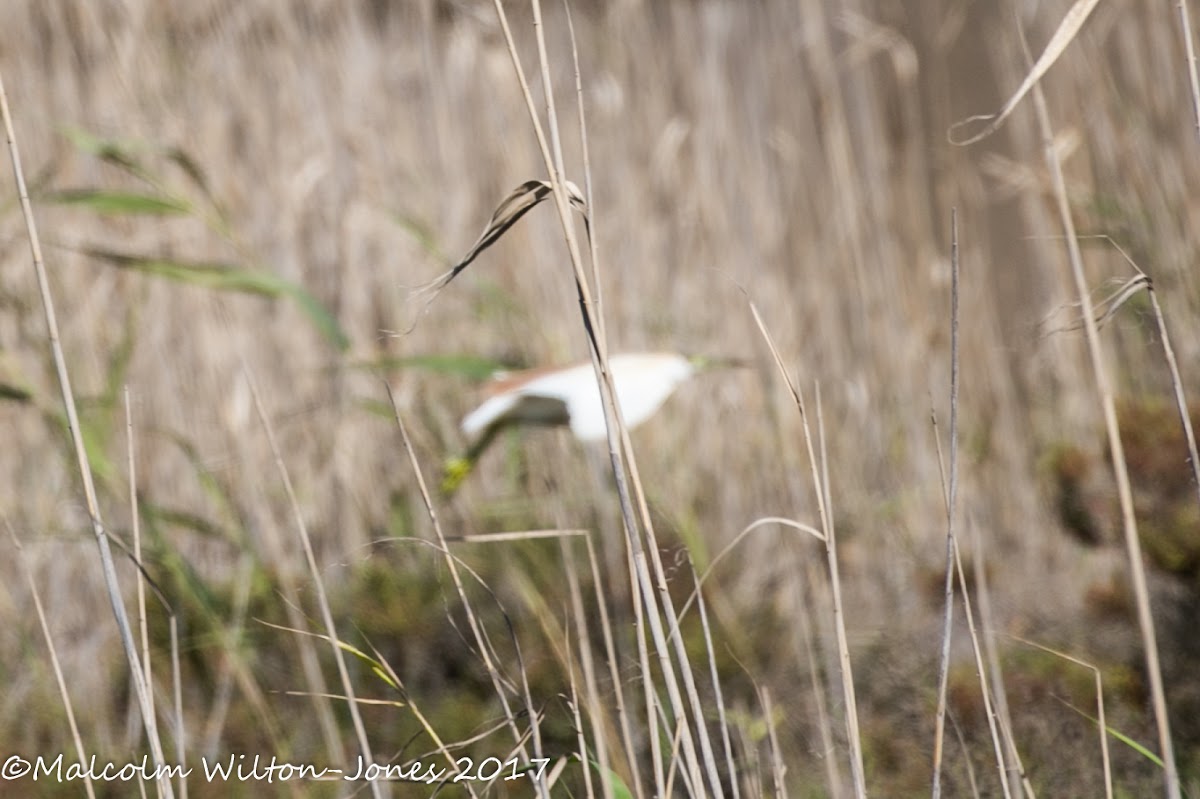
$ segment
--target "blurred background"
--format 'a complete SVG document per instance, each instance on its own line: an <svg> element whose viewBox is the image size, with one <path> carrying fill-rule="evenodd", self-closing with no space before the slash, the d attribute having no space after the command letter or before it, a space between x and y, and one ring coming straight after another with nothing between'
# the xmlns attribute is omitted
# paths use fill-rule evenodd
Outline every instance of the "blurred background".
<svg viewBox="0 0 1200 799"><path fill-rule="evenodd" d="M295 656L297 634L283 629L279 575L296 574L308 619L317 620L290 509L241 364L255 376L345 637L389 660L412 698L450 738L463 738L497 716L486 673L460 631L459 614L433 536L384 388L393 387L427 482L465 445L457 423L482 397L482 378L492 367L570 364L588 357L566 249L552 208L536 208L427 306L412 294L467 252L504 195L545 170L492 3L7 0L0 29L0 61L107 526L127 541L132 527L124 390L128 386L146 570L181 621L186 711L194 752L288 751L294 759L324 758ZM819 387L869 787L880 797L928 793L942 605L945 509L937 440L949 434L950 211L957 208L961 266L960 529L969 571L985 577L1015 733L1031 782L1042 795L1097 795L1102 788L1091 673L1023 642L1048 645L1101 667L1111 726L1152 749L1157 748L1101 416L1033 106L1026 100L996 134L970 147L950 144L950 126L972 115L996 113L1028 72L1020 34L1040 53L1070 2L617 0L572 4L590 151L603 312L612 351L666 350L746 358L755 368L699 375L632 438L678 596L692 590L687 557L702 569L755 519L774 515L819 524L800 418L751 318L753 301L814 413ZM1077 227L1084 239L1086 274L1098 302L1141 268L1153 279L1188 391L1196 392L1200 147L1177 4L1102 3L1043 83ZM141 746L124 658L115 636L64 420L15 186L6 167L0 193L0 519L24 545L89 748L119 758ZM1144 292L1126 303L1101 330L1133 476L1179 760L1194 796L1200 779L1200 514L1157 325ZM821 548L793 532L768 527L750 534L715 568L705 589L716 615L719 667L749 755L767 745L755 686L769 686L793 795L829 796L824 758L846 759L840 723L833 753L822 749L798 617L813 625L831 716L841 718ZM559 430L504 436L453 499L436 501L448 535L548 528L589 529L604 562L617 630L629 631L621 536L605 458ZM506 608L559 753L573 745L552 630L567 623L558 546L527 543L456 548L491 590L470 589ZM7 534L0 564L0 751L61 751L69 737L27 585ZM965 625L955 636L946 778L952 795L999 790ZM584 182L567 17L554 1L543 10L569 179ZM403 706L364 709L378 751L405 759L429 748ZM1114 741L1114 776L1125 796L1158 792L1162 774L1147 756ZM539 108L543 95L529 8L509 3L513 32ZM149 620L156 651L166 652L165 614L155 603ZM355 681L365 696L388 693L361 665ZM137 571L123 560L119 572L131 596Z"/></svg>

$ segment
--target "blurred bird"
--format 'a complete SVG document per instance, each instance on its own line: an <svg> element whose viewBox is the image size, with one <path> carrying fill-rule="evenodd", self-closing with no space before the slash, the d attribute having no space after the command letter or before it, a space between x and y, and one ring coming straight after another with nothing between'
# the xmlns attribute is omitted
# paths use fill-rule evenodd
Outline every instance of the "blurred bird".
<svg viewBox="0 0 1200 799"><path fill-rule="evenodd" d="M458 488L499 432L508 427L517 425L568 426L577 439L586 442L605 440L607 431L601 397L592 363L587 362L570 367L498 373L489 387L489 397L462 420L461 429L470 442L466 454L447 461L442 483L443 492L450 495ZM735 360L691 357L673 353L627 353L610 356L608 362L616 395L628 428L632 429L652 417L679 385L701 370L721 366L739 365Z"/></svg>

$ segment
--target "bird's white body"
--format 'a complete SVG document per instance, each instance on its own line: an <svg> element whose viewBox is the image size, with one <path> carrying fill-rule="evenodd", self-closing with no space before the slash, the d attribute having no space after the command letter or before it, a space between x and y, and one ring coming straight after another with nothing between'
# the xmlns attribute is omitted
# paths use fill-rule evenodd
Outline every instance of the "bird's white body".
<svg viewBox="0 0 1200 799"><path fill-rule="evenodd" d="M597 441L606 438L606 428L600 392L592 364L588 363L550 371L535 371L504 375L497 382L496 393L464 418L461 429L470 439L476 439L494 426L512 423L553 424L568 424L573 434L582 441ZM696 367L687 357L672 353L631 353L610 356L608 361L617 398L627 425L632 429L652 416L679 385L695 373Z"/></svg>

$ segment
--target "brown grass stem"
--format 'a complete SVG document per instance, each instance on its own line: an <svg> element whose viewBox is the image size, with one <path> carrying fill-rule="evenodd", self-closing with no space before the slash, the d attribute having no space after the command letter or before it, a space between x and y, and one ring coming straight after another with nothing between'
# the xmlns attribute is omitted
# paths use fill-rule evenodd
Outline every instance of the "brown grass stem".
<svg viewBox="0 0 1200 799"><path fill-rule="evenodd" d="M254 377L243 357L242 364L243 375L248 384L257 414L266 436L280 479L285 491L312 582L316 593L317 603L335 661L361 754L366 763L374 762L369 740L355 697L355 692L324 584L322 572L317 562L306 522L280 449ZM372 795L378 799L382 799L384 792L378 781L371 780L369 784Z"/></svg>
<svg viewBox="0 0 1200 799"><path fill-rule="evenodd" d="M827 469L823 462L818 462L803 397L796 387L769 332L755 304L750 302L750 308L759 331L767 345L777 368L799 411L821 520L832 596L835 633L837 637L839 671L843 693L852 778L856 797L863 799L866 795L865 775L851 660L849 656L841 592L835 535L828 502L829 492ZM823 424L819 424L819 434L824 438ZM818 388L818 410L820 405Z"/></svg>
<svg viewBox="0 0 1200 799"><path fill-rule="evenodd" d="M53 673L79 763L87 763L88 757L77 723L72 702L69 694L56 647L52 638L37 585L22 545L6 518L5 525L11 541L16 550L18 563L25 576L41 631L50 659L51 669ZM85 791L89 799L95 799L96 796L90 769L83 771Z"/></svg>
<svg viewBox="0 0 1200 799"><path fill-rule="evenodd" d="M701 784L701 761L696 752L684 700L672 661L659 610L673 628L675 620L667 585L627 430L618 404L607 363L607 344L600 334L590 288L562 181L561 158L552 156L517 53L501 0L495 0L495 5L541 152L554 189L553 193L574 271L583 322L600 390L608 434L609 451L626 533L632 552L640 592L651 611L646 614L676 722L682 722L682 750L694 783ZM671 629L680 676L688 694L703 755L703 772L707 773L714 796L722 797L722 790L683 641L677 630ZM549 121L552 127L557 127L553 103L553 85L546 53L539 0L531 1L538 43L539 61L545 85ZM641 515L641 532L648 540L643 547L634 517L631 496L636 498ZM646 557L647 549L654 567L653 578ZM660 605L654 601L655 585Z"/></svg>
<svg viewBox="0 0 1200 799"><path fill-rule="evenodd" d="M570 692L568 705L576 735L577 754L582 765L582 772L585 796L592 797L596 795L593 785L587 741L579 706L579 693L573 658L568 655L567 674ZM608 799L612 797L611 775L606 763L599 766L602 782L602 794ZM563 643L564 650L570 653L572 646L568 636ZM603 735L593 735L597 743L603 740ZM593 716L593 732L597 725L595 716ZM599 764L599 752L596 760Z"/></svg>
<svg viewBox="0 0 1200 799"><path fill-rule="evenodd" d="M709 668L709 673L720 729L726 768L730 783L733 799L740 799L740 791L736 777L737 773L735 766L724 697L717 668L712 633L702 592L700 594L698 604L701 626L704 636L705 647ZM693 582L698 583L694 565L689 555L689 561Z"/></svg>
<svg viewBox="0 0 1200 799"><path fill-rule="evenodd" d="M968 586L957 541L954 541L954 565L964 604L964 615L966 619L982 698L987 719L1002 790L1006 799L1011 799L1012 791L1009 780L1010 772L1007 756L1007 748L997 724L997 714L992 699L992 693L988 680L988 671L985 664L972 608ZM1018 771L1020 767L1014 766Z"/></svg>
<svg viewBox="0 0 1200 799"><path fill-rule="evenodd" d="M778 737L774 708L769 688L762 686L760 690L760 699L763 710L771 756L771 771L775 796L784 799L788 796L785 778L786 770Z"/></svg>
<svg viewBox="0 0 1200 799"><path fill-rule="evenodd" d="M47 332L76 461L80 473L89 519L98 548L101 567L110 605L116 621L121 642L131 673L135 694L145 727L153 761L159 773L166 771L166 763L153 711L150 686L146 683L137 653L134 638L122 597L109 542L101 517L93 478L79 421L77 408L59 332L55 310L28 191L26 186L13 125L3 81L0 76L0 107L18 195L29 242L47 328ZM163 775L157 780L159 788L168 799L172 799L174 795L170 779Z"/></svg>
<svg viewBox="0 0 1200 799"><path fill-rule="evenodd" d="M173 612L169 617L169 634L171 659L172 693L174 702L175 724L174 732L176 752L176 763L182 771L179 776L179 799L187 799L188 794L186 777L187 765L187 740L184 713L178 625L178 618Z"/></svg>
<svg viewBox="0 0 1200 799"><path fill-rule="evenodd" d="M1187 69L1197 136L1200 139L1200 76L1198 76L1197 59L1190 19L1189 6L1188 0L1178 0L1182 36L1184 44L1187 63Z"/></svg>
<svg viewBox="0 0 1200 799"><path fill-rule="evenodd" d="M588 535L585 539L589 566L593 582L594 598L598 612L606 659L609 669L609 676L613 690L621 740L631 776L632 788L637 799L645 799L645 790L642 784L639 761L624 693L623 681L620 676L612 626L607 607L608 597L602 577L592 538ZM644 636L637 634L638 642L644 642Z"/></svg>
<svg viewBox="0 0 1200 799"><path fill-rule="evenodd" d="M954 517L957 486L958 379L959 311L959 253L957 209L951 208L951 350L949 480L944 489L946 516L946 532L943 624L938 677L937 708L935 722L933 777L931 794L934 799L941 797L941 780L947 692L953 622L953 594L954 562L956 545L954 537ZM938 444L940 461L940 440Z"/></svg>
<svg viewBox="0 0 1200 799"><path fill-rule="evenodd" d="M559 538L560 548L574 623L580 664L583 674L584 687L597 764L599 768L602 794L606 799L613 799L613 790L608 749L603 729L603 711L599 696L595 665L592 653L590 627L584 605L572 543L565 538ZM583 748L586 743L576 704L577 725L582 757L587 762ZM574 669L571 669L573 691L575 690ZM589 796L591 784L585 767L585 776L588 780Z"/></svg>
<svg viewBox="0 0 1200 799"><path fill-rule="evenodd" d="M141 529L138 503L133 421L128 384L123 389L123 394L126 428L127 467L129 489L129 500L133 545L133 555L135 563L139 565L139 577L136 581L136 602L139 631L142 647L142 663L144 670L144 678L148 686L153 686L153 680L148 623L144 574L141 570L144 564L141 545ZM154 690L150 690L149 695L151 712L156 714Z"/></svg>
<svg viewBox="0 0 1200 799"><path fill-rule="evenodd" d="M1056 205L1066 238L1069 265L1082 313L1087 344L1096 391L1102 407L1111 460L1116 479L1121 511L1123 533L1145 658L1152 706L1154 711L1164 772L1165 791L1168 799L1181 799L1180 779L1175 760L1156 634L1133 504L1132 492L1110 380L1104 360L1061 164L1054 142L1053 131L1044 95L1039 85L1034 87L1033 98L1045 156L1052 180Z"/></svg>
<svg viewBox="0 0 1200 799"><path fill-rule="evenodd" d="M563 0L563 6L571 49L577 104L577 113L580 124L580 144L584 175L584 195L587 207L591 209L595 207L587 119L584 100L583 87L574 23L570 8L570 0ZM601 266L596 223L593 217L589 222L589 262L593 285L594 310L599 338L607 341L605 315L603 311L603 285L601 279Z"/></svg>
<svg viewBox="0 0 1200 799"><path fill-rule="evenodd" d="M1104 695L1101 671L1098 667L1089 662L1052 648L1018 636L1010 636L1016 641L1068 661L1089 670L1093 675L1096 692L1097 716L1097 725L1099 734L1106 799L1111 799L1114 795L1110 755L1108 744L1108 730L1106 720Z"/></svg>
<svg viewBox="0 0 1200 799"><path fill-rule="evenodd" d="M450 552L442 526L414 449L410 436L391 386L385 381L384 385L393 411L394 417L427 514L433 527L438 547L442 551L478 650L499 701L504 711L505 719L522 755L528 760L528 753L524 748L523 737L516 723L516 719L508 699L508 693L483 629L467 597L457 561ZM535 785L538 795L547 799L550 793L545 780L536 780ZM530 707L530 719L535 716ZM540 751L534 755L541 757Z"/></svg>
<svg viewBox="0 0 1200 799"><path fill-rule="evenodd" d="M1008 775L1010 793L1024 792L1028 799L1033 799L1033 792L1016 743L1006 687L995 637L995 616L992 609L990 583L984 553L986 548L985 537L978 533L978 528L973 524L967 528L973 532L974 551L972 558L972 571L977 594L983 649L1002 739L1005 745L1008 759Z"/></svg>

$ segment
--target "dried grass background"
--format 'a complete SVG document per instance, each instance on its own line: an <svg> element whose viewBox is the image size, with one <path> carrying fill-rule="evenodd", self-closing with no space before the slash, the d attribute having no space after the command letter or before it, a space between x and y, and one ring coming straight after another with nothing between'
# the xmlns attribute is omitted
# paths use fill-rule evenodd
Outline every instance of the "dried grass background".
<svg viewBox="0 0 1200 799"><path fill-rule="evenodd" d="M1110 663L1139 664L1132 617L1097 615L1097 599L1119 591L1125 568L1118 548L1085 548L1062 532L1047 455L1064 444L1082 449L1104 473L1103 439L1081 332L1069 332L1071 291L1032 112L1021 108L998 134L969 148L948 144L947 128L968 115L995 112L1026 71L1016 23L1041 47L1069 2L1027 3L617 0L574 7L589 125L608 337L614 350L664 349L749 357L760 369L700 376L633 437L652 502L669 541L693 535L711 556L760 515L815 519L798 420L770 367L741 289L757 304L802 386L821 385L852 648L861 687L865 736L884 726L867 774L883 796L923 790L895 779L926 764L932 718L914 711L934 688L944 515L932 413L949 420L949 214L959 208L963 291L961 504L967 537L985 536L997 628ZM175 528L173 542L206 581L232 582L242 541L258 552L265 528L289 529L289 512L238 364L243 353L263 391L307 520L332 580L348 580L383 534L431 536L420 513L395 529L395 509L421 505L392 421L364 407L386 399L378 374L354 365L384 356L469 354L522 363L563 363L587 357L560 232L547 209L535 210L417 318L408 290L438 274L473 242L497 201L522 180L541 176L540 160L490 3L8 1L0 29L0 61L27 169L45 190L129 184L128 177L73 148L63 129L184 149L202 168L233 224L236 247L192 219L114 217L43 202L37 208L76 392L101 396L124 340L132 341L127 372L138 436L138 490L146 500L212 521L219 535ZM1112 235L1155 280L1184 372L1196 388L1200 161L1175 4L1103 3L1044 82L1080 231ZM121 663L63 434L46 412L58 401L14 189L6 179L0 201L0 381L28 386L33 402L0 401L0 514L28 545L77 699L96 739L123 733ZM601 525L617 550L611 491L588 453L564 434L543 432L520 441L521 473L498 446L443 515L458 532ZM35 748L62 737L55 699L16 566L3 558L0 598L0 749ZM78 252L96 246L200 260L235 260L250 252L261 267L307 288L335 314L352 342L338 353L292 303L211 291L115 269ZM767 533L744 542L714 578L741 636L756 641L756 619L788 619L815 553ZM429 476L462 445L456 425L479 391L462 376L409 367L390 374ZM1078 716L1047 711L1025 732L1047 796L1096 787L1094 737ZM1132 306L1103 332L1123 398L1169 396L1152 319ZM784 706L806 681L794 640L750 663ZM784 711L797 786L814 757L803 696ZM545 8L560 104L574 96L561 8ZM1130 274L1120 256L1100 243L1085 250L1092 285ZM1168 697L1196 695L1195 682L1167 632ZM1167 627L1197 587L1155 578ZM1133 678L1123 730L1148 743L1154 739ZM1073 734L1078 763L1058 785L1049 741ZM1181 720L1180 763L1197 780L1200 729ZM1146 760L1124 756L1122 778L1134 793L1158 779ZM114 531L131 526L118 471L104 509ZM123 414L99 405L113 431L108 456L123 465ZM568 163L579 166L577 119L560 112ZM1015 677L1017 701L1049 702L1029 673ZM532 59L532 34L525 8L511 8L519 43Z"/></svg>

